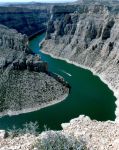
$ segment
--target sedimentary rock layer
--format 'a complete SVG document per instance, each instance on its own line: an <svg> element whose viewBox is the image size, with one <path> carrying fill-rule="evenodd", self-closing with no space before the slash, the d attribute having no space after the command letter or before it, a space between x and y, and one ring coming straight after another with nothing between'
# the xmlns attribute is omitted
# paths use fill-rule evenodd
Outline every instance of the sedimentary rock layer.
<svg viewBox="0 0 119 150"><path fill-rule="evenodd" d="M119 55L118 51L119 45L119 4L118 2L104 3L99 1L95 3L95 2L91 1L91 3L86 3L82 1L83 4L78 3L70 5L54 6L52 10L51 18L48 24L47 34L46 39L43 43L43 51L52 55L58 58L62 58L76 64L87 68L91 70L96 74L100 76L103 81L107 83L112 90L113 90L116 97L119 98L119 78L118 73L119 75ZM119 121L119 100L115 103L117 104L116 115L117 116L116 120Z"/></svg>

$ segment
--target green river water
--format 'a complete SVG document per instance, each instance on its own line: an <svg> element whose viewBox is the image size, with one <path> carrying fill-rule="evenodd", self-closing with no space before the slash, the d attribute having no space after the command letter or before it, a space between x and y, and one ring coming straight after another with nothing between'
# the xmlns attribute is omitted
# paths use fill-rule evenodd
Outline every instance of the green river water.
<svg viewBox="0 0 119 150"><path fill-rule="evenodd" d="M32 50L36 53L40 54L43 60L48 62L49 66L49 71L51 71L60 75L63 76L66 81L70 84L71 88L71 92L67 98L63 101L62 102L34 112L23 114L16 116L10 116L12 117L6 116L1 118L0 121L0 128L1 128L5 129L10 128L14 125L17 127L22 127L22 125L26 122L31 122L29 121L35 122L36 120L39 124L41 130L43 130L43 126L45 125L49 128L54 130L58 130L61 129L61 123L68 122L72 119L77 117L82 114L89 116L92 119L101 120L99 121L114 120L115 118L115 107L116 109L115 102L116 98L114 97L113 92L98 78L100 77L95 76L89 71L65 62L65 61L55 59L51 57L40 52L39 51L39 42L44 39L45 34L41 34L36 37L30 41L30 46Z"/></svg>

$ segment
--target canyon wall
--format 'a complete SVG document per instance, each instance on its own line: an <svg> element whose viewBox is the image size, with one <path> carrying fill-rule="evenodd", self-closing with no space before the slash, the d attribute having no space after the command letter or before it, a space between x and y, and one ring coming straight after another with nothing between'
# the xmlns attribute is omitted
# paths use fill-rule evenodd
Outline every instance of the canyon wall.
<svg viewBox="0 0 119 150"><path fill-rule="evenodd" d="M46 40L42 43L43 51L52 55L58 58L62 58L76 64L88 69L92 70L95 74L99 75L104 82L108 84L111 89L113 90L116 97L119 98L119 51L119 2L105 3L100 3L100 1L95 3L92 1L88 5L84 2L83 4L78 3L70 5L54 6L52 10L50 21L48 23L48 27L46 36ZM115 103L117 104L116 115L117 116L116 120L119 121L119 100Z"/></svg>
<svg viewBox="0 0 119 150"><path fill-rule="evenodd" d="M48 20L50 16L50 6L44 5L43 6L43 7L34 6L29 8L28 5L22 5L21 7L15 6L10 6L4 7L6 6L0 6L0 24L2 24L9 27L9 28L13 28L17 30L19 32L23 34L26 34L27 36L31 36L38 33L39 32L40 34L40 30L42 32L46 30L46 25Z"/></svg>
<svg viewBox="0 0 119 150"><path fill-rule="evenodd" d="M0 25L0 116L7 115L7 114L12 115L28 112L34 111L55 103L60 102L60 101L65 99L68 95L68 89L67 85L63 79L63 78L57 76L48 72L48 66L47 62L43 62L40 57L39 55L34 55L29 47L28 38L26 35L23 35L15 30L2 25Z"/></svg>

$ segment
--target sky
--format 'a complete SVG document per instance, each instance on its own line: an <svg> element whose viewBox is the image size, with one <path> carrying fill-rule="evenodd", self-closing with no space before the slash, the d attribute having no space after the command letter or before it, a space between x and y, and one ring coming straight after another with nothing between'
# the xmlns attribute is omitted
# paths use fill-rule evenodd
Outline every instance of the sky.
<svg viewBox="0 0 119 150"><path fill-rule="evenodd" d="M56 2L54 3L59 2L68 2L77 1L75 0L0 0L0 4L1 3L5 2L3 3L8 2L33 2L31 1L38 2L44 2L42 3L47 2L49 2L47 3L52 2Z"/></svg>

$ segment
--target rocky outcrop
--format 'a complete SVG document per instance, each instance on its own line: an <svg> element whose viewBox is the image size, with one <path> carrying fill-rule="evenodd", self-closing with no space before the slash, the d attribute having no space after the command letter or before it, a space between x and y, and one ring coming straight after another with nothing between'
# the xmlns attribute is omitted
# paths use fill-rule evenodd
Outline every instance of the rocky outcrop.
<svg viewBox="0 0 119 150"><path fill-rule="evenodd" d="M69 122L71 123L62 124L63 130L63 132L67 135L71 135L75 138L79 140L79 139L83 139L81 140L85 141L86 147L87 149L92 150L96 149L97 150L118 150L119 148L119 134L118 127L119 129L119 124L117 124L113 122L109 121L105 122L101 122L93 120L92 121L89 117L81 116L79 117L74 119Z"/></svg>
<svg viewBox="0 0 119 150"><path fill-rule="evenodd" d="M42 61L39 55L33 55L28 45L28 40L27 36L17 32L16 30L10 29L2 25L0 25L0 116L6 115L7 114L11 115L34 111L47 106L61 101L65 99L68 95L68 84L61 78L63 77L58 77L58 76L48 72L48 65L47 63Z"/></svg>
<svg viewBox="0 0 119 150"><path fill-rule="evenodd" d="M14 61L13 62L13 69L16 70L24 70L26 69L30 71L43 72L48 72L48 66L47 62L43 62L39 56L40 55L31 55L33 54L26 55L24 52L24 54L22 53L20 57L19 57Z"/></svg>
<svg viewBox="0 0 119 150"><path fill-rule="evenodd" d="M1 150L9 149L22 150L45 150L49 149L54 150L59 150L63 149L63 150L67 149L78 150L118 150L119 148L119 132L118 127L119 129L119 124L110 121L104 122L100 122L93 120L92 121L89 117L81 116L77 118L70 121L70 123L63 123L62 126L63 130L61 131L51 131L43 132L37 136L33 134L28 134L30 133L24 134L25 135L20 134L15 137L11 139L10 135L6 138L2 138L0 142L0 146Z"/></svg>
<svg viewBox="0 0 119 150"><path fill-rule="evenodd" d="M103 81L108 84L111 89L113 90L116 97L119 98L119 76L118 78L119 70L119 57L118 53L119 33L119 2L116 1L109 3L105 1L92 1L87 4L83 0L83 5L78 2L76 4L68 5L65 12L65 6L55 6L53 9L50 21L48 24L48 28L46 39L42 45L43 47L43 51L52 55L58 58L62 58L70 62L91 70L96 74L100 76ZM116 121L119 121L119 100L115 103L117 104L116 115L117 116ZM72 8L71 12L68 8ZM51 28L53 30L48 30Z"/></svg>
<svg viewBox="0 0 119 150"><path fill-rule="evenodd" d="M28 46L28 39L26 35L23 35L17 32L17 31L13 29L9 29L6 27L2 25L0 25L0 68L3 68L9 65L10 64L12 64L14 60L18 59L16 58L20 58L24 57L25 53L31 53L31 51Z"/></svg>

